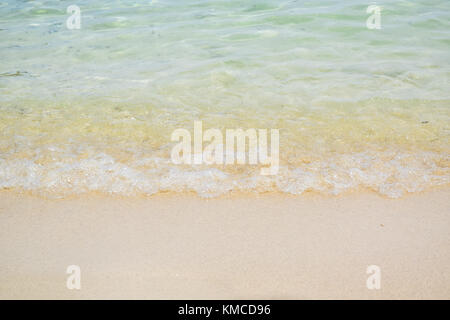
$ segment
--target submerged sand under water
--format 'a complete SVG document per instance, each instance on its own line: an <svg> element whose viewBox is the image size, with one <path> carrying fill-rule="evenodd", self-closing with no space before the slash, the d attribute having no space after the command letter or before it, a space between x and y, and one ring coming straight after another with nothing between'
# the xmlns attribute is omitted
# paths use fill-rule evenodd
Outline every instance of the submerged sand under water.
<svg viewBox="0 0 450 320"><path fill-rule="evenodd" d="M99 115L87 108L72 114L69 108L46 108L44 112L26 111L22 114L7 112L8 118L1 123L2 131L0 170L0 186L4 188L17 188L44 194L63 195L96 191L126 195L139 194L151 194L163 191L194 192L207 197L234 191L253 191L260 192L277 191L298 194L308 191L337 194L362 188L370 189L390 197L398 197L407 192L414 192L449 183L450 169L448 134L446 130L446 106L436 102L435 107L427 105L428 110L421 119L420 106L399 108L396 112L385 113L368 102L366 107L350 111L331 108L321 112L309 112L297 117L299 110L284 110L280 117L258 114L258 119L248 119L253 128L278 128L280 132L280 168L275 176L261 176L259 165L242 164L224 165L175 165L169 155L175 143L170 140L172 129L183 128L193 133L193 122L181 121L173 114L173 120L163 120L150 108L143 107L134 112L111 109L104 114ZM243 119L229 119L205 113L204 127L221 129L248 128ZM375 106L381 101L371 101ZM194 116L185 116L193 121ZM169 118L169 114L159 113Z"/></svg>

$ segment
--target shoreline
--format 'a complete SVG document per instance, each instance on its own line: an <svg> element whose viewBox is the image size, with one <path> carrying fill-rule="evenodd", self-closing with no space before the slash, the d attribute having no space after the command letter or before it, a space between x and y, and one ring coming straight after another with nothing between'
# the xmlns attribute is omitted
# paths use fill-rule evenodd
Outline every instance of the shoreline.
<svg viewBox="0 0 450 320"><path fill-rule="evenodd" d="M398 199L389 199L370 192L358 192L330 197L312 193L299 196L274 194L231 195L205 199L191 194L163 194L147 197L84 195L62 199L46 199L10 191L0 191L0 299L135 299L450 299L450 234L450 188L442 187L434 190L408 195ZM81 269L81 290L66 289L66 268L70 265L79 265ZM381 270L381 290L369 290L366 286L368 265L378 265Z"/></svg>
<svg viewBox="0 0 450 320"><path fill-rule="evenodd" d="M154 199L158 200L163 199L171 200L179 198L188 198L207 201L212 200L260 199L269 197L273 198L282 199L336 199L359 196L374 196L381 199L388 200L403 200L412 197L425 195L438 192L450 192L450 183L441 185L432 186L419 191L407 192L398 197L390 197L370 188L363 187L347 190L341 193L327 193L315 190L307 190L300 194L291 193L280 191L265 191L261 192L255 191L247 191L233 190L216 195L208 196L202 196L196 191L161 191L151 194L138 193L130 195L119 193L107 193L100 191L93 191L81 193L72 193L65 195L55 194L47 192L39 192L20 189L22 188L9 188L0 190L0 199L2 196L23 198L24 197L47 201L60 201L90 199L107 200L150 200Z"/></svg>

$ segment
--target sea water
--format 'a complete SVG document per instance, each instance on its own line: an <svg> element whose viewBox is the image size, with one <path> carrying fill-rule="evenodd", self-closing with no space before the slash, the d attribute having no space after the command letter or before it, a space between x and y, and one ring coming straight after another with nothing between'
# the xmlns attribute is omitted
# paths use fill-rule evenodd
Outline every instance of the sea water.
<svg viewBox="0 0 450 320"><path fill-rule="evenodd" d="M206 197L237 191L252 192L276 191L295 194L313 191L331 195L365 189L393 198L450 183L450 0L388 1L365 1L223 0L219 1L191 0L108 1L103 0L37 1L6 0L0 3L0 188L57 196L94 192L128 195L148 195L160 192L194 192ZM258 165L176 165L171 160L171 133L178 128L192 130L194 121L202 121L204 128L279 129L279 168L275 176L261 176ZM379 28L368 28L369 5L381 7ZM80 8L80 28L70 28L71 4Z"/></svg>

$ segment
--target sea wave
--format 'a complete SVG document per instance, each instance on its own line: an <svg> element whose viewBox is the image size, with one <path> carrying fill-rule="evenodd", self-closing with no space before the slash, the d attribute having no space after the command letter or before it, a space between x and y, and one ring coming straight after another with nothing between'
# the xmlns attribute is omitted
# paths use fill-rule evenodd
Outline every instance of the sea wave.
<svg viewBox="0 0 450 320"><path fill-rule="evenodd" d="M95 192L123 195L150 195L162 192L194 192L203 197L213 197L233 192L280 192L297 195L312 191L328 195L335 195L363 189L371 190L388 197L396 198L408 193L419 192L432 187L450 184L450 156L428 152L413 154L393 152L381 152L375 153L364 152L356 154L344 154L322 161L309 162L300 167L281 165L277 176L261 176L257 167L242 165L208 167L204 165L188 166L173 165L169 159L159 158L144 158L132 164L125 164L106 154L98 154L95 158L75 160L55 161L43 165L30 160L0 160L0 189L10 189L28 191L43 196L58 197Z"/></svg>

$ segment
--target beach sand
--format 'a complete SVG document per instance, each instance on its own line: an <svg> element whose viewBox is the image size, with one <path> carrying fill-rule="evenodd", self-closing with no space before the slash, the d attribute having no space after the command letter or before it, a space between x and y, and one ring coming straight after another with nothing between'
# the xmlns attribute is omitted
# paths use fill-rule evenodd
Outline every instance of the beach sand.
<svg viewBox="0 0 450 320"><path fill-rule="evenodd" d="M145 198L134 198L93 195L60 200L49 200L8 191L0 192L0 299L95 299L139 298L150 299L393 299L450 298L450 190L445 188L392 200L370 193L357 193L335 197L327 197L313 194L296 197L277 194L239 195L207 200L191 195L162 195ZM66 289L66 267L77 264L81 269L81 290ZM381 289L368 290L366 269L370 264L381 267Z"/></svg>

